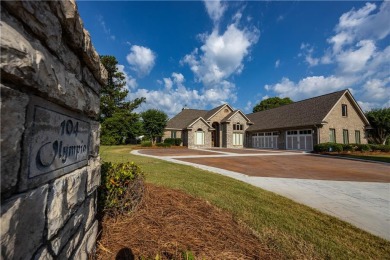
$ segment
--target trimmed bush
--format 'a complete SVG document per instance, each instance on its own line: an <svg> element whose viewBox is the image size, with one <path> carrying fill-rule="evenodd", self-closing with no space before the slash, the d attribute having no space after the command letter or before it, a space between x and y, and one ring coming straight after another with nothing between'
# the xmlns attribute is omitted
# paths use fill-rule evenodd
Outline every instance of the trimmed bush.
<svg viewBox="0 0 390 260"><path fill-rule="evenodd" d="M314 146L314 151L317 152L342 152L343 150L343 145L341 144L333 143L327 142L329 143L323 143L315 145Z"/></svg>
<svg viewBox="0 0 390 260"><path fill-rule="evenodd" d="M357 149L355 150L364 152L367 151L371 151L370 145L368 144L358 144L356 145Z"/></svg>
<svg viewBox="0 0 390 260"><path fill-rule="evenodd" d="M141 142L141 147L152 147L152 142L150 141L145 141Z"/></svg>
<svg viewBox="0 0 390 260"><path fill-rule="evenodd" d="M144 192L144 178L141 169L135 164L133 162L119 163L104 162L101 167L101 184L98 189L99 197L98 203L99 205L99 211L102 211L112 216L128 213L134 210L141 200Z"/></svg>
<svg viewBox="0 0 390 260"><path fill-rule="evenodd" d="M164 143L168 143L173 146L180 146L182 142L182 139L180 138L166 138L164 141Z"/></svg>
<svg viewBox="0 0 390 260"><path fill-rule="evenodd" d="M390 152L390 145L375 144L371 144L370 146L372 151L388 152Z"/></svg>
<svg viewBox="0 0 390 260"><path fill-rule="evenodd" d="M180 138L175 138L175 146L180 146L182 143L182 139Z"/></svg>
<svg viewBox="0 0 390 260"><path fill-rule="evenodd" d="M164 143L167 144L174 145L174 138L166 138L165 140L164 138Z"/></svg>
<svg viewBox="0 0 390 260"><path fill-rule="evenodd" d="M169 143L158 143L155 145L159 147L163 147L167 148L171 147L171 144Z"/></svg>
<svg viewBox="0 0 390 260"><path fill-rule="evenodd" d="M343 144L342 147L343 147L343 151L354 151L355 150L355 146L352 144Z"/></svg>

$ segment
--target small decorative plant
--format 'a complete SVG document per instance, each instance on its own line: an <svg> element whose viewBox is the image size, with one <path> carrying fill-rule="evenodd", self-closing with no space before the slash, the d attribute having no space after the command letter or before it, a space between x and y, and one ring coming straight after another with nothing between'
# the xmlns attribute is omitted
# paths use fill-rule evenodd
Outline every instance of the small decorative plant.
<svg viewBox="0 0 390 260"><path fill-rule="evenodd" d="M143 174L140 168L132 162L120 163L103 162L101 169L101 184L99 188L99 207L103 212L112 216L128 213L134 210L141 200L144 192L144 187Z"/></svg>

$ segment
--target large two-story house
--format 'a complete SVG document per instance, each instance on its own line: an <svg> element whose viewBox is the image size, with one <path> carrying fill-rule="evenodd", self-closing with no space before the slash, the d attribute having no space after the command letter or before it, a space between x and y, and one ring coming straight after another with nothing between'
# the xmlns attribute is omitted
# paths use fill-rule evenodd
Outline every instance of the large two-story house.
<svg viewBox="0 0 390 260"><path fill-rule="evenodd" d="M184 108L181 112L168 121L163 138L182 138L184 146L191 148L209 148L214 147L237 148L262 148L296 150L304 150L311 151L315 144L328 142L345 143L367 143L366 133L369 123L362 110L353 97L349 90L340 91L304 100L272 109L245 115L242 111L233 109L230 105L226 104L217 107L211 110L200 110Z"/></svg>

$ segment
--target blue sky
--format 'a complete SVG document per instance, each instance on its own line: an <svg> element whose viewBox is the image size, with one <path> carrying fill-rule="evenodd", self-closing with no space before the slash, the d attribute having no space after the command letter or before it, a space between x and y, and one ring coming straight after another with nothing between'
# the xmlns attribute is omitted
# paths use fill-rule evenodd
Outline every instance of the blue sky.
<svg viewBox="0 0 390 260"><path fill-rule="evenodd" d="M297 1L240 1L236 2L230 1L77 1L78 8L86 29L90 32L94 46L100 55L114 55L119 63L118 69L126 74L130 100L142 96L148 100L140 109L156 108L164 111L170 116L176 115L186 105L191 108L207 109L226 103L247 113L252 111L253 106L265 98L274 96L289 97L295 101L348 88L364 110L380 107L390 107L390 2L338 1L319 2Z"/></svg>

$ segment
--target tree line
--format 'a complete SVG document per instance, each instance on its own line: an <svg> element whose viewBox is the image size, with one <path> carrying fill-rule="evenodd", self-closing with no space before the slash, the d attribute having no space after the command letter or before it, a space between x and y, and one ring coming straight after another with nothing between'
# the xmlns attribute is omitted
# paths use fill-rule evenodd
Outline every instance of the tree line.
<svg viewBox="0 0 390 260"><path fill-rule="evenodd" d="M99 121L101 124L101 144L108 145L125 144L137 139L138 137L143 136L155 143L157 138L163 135L163 132L168 120L168 116L164 112L157 109L150 109L140 113L134 112L146 101L145 97L138 98L129 101L127 98L129 91L126 87L125 75L117 69L118 62L114 56L104 55L100 57L101 61L108 73L107 84L101 88L100 110Z"/></svg>

